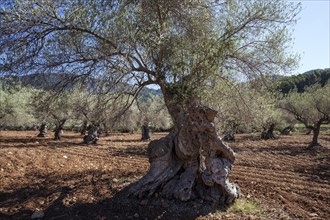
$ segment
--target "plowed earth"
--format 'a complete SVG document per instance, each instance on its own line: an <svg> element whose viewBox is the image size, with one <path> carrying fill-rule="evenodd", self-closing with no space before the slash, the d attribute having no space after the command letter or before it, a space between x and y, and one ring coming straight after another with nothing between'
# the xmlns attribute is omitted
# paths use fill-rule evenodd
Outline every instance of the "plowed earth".
<svg viewBox="0 0 330 220"><path fill-rule="evenodd" d="M45 219L204 219L330 219L330 135L321 135L320 141L324 148L317 152L312 152L305 149L312 137L305 135L281 136L276 140L263 141L251 135L239 135L236 142L231 142L230 146L237 152L237 158L230 179L240 185L243 200L257 205L261 211L255 212L233 209L225 209L219 204L212 204L198 200L187 202L180 202L173 200L167 200L160 197L144 199L140 199L127 197L127 186L141 178L147 172L149 165L146 152L148 142L140 142L140 134L112 134L107 137L102 137L96 145L82 145L82 138L78 133L64 132L62 141L53 141L51 133L45 138L36 138L37 133L32 131L24 132L1 131L0 136L0 219L30 219L39 213ZM166 134L154 133L151 139L158 139Z"/></svg>

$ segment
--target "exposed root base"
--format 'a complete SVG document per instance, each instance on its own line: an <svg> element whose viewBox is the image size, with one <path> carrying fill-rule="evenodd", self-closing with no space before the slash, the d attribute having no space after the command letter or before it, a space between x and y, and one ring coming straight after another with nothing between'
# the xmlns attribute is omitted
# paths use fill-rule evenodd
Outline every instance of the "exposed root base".
<svg viewBox="0 0 330 220"><path fill-rule="evenodd" d="M195 199L200 198L207 201L216 202L229 205L233 203L240 195L240 190L238 186L229 182L228 177L231 167L231 163L226 158L212 158L211 170L201 170L198 164L198 160L194 163L190 163L189 166L178 160L173 154L173 145L171 146L170 136L156 141L152 141L149 146L148 151L151 164L149 171L141 180L131 186L129 190L130 195L136 196L140 198L146 197L150 197L156 193L156 192L162 196L169 199L178 199L182 201L187 201L191 199Z"/></svg>

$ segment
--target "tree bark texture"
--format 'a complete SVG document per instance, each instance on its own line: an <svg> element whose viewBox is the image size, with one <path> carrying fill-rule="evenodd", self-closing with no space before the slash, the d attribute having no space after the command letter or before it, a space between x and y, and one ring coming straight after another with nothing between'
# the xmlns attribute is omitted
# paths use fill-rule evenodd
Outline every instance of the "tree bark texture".
<svg viewBox="0 0 330 220"><path fill-rule="evenodd" d="M130 190L131 194L140 197L151 196L157 192L168 198L173 198L185 201L196 198L200 198L215 202L222 202L228 204L232 204L235 199L239 197L240 191L238 185L229 182L229 175L235 159L235 152L218 136L213 122L217 112L208 108L197 105L193 100L184 104L166 103L174 122L174 126L171 132L165 137L158 140L151 141L148 146L148 152L150 168L147 174L139 181L131 186Z"/></svg>

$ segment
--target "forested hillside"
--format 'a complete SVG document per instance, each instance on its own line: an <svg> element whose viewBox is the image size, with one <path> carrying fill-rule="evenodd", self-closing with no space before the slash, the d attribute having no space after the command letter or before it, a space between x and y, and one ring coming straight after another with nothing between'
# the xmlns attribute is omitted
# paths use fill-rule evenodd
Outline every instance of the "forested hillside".
<svg viewBox="0 0 330 220"><path fill-rule="evenodd" d="M328 69L317 69L308 71L302 74L285 77L281 78L277 86L277 90L283 93L287 94L291 91L296 89L298 93L304 92L306 88L310 86L315 84L319 84L323 87L329 80L330 76L330 68L326 68Z"/></svg>

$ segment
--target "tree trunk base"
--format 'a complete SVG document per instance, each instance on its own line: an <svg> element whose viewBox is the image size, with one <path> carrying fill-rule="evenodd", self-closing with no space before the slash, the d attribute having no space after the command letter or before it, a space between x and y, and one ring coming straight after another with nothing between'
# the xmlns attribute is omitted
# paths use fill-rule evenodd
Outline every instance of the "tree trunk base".
<svg viewBox="0 0 330 220"><path fill-rule="evenodd" d="M129 194L140 198L153 196L156 193L166 198L175 199L186 201L197 198L214 202L222 202L228 205L232 204L240 195L240 190L238 185L229 182L229 176L235 157L233 150L226 145L217 134L213 122L215 115L214 110L193 106L189 108L189 116L188 120L181 120L187 124L182 124L178 127L174 127L172 131L167 136L157 140L151 141L148 146L148 154L150 165L148 173L141 179L130 187Z"/></svg>
<svg viewBox="0 0 330 220"><path fill-rule="evenodd" d="M142 138L141 136L141 141L149 141L150 139L150 131L148 123L144 123L144 124L141 128L141 132Z"/></svg>
<svg viewBox="0 0 330 220"><path fill-rule="evenodd" d="M176 155L180 154L176 148L181 136L172 132L165 137L158 140L151 141L148 146L148 153L150 165L150 169L146 175L129 189L130 195L136 196L140 198L149 197L155 194L156 192L166 198L187 201L191 199L201 198L201 199L214 202L220 202L224 204L231 205L240 195L240 190L238 185L230 183L228 179L231 169L231 165L234 160L234 153L218 136L210 138L209 144L213 146L212 152L203 152L202 147L197 157L182 160Z"/></svg>
<svg viewBox="0 0 330 220"><path fill-rule="evenodd" d="M264 131L263 133L262 131L261 138L261 139L266 140L272 139L276 139L276 137L273 132Z"/></svg>
<svg viewBox="0 0 330 220"><path fill-rule="evenodd" d="M90 126L89 131L88 129L88 134L84 136L83 141L84 144L96 144L99 138L98 128L95 126Z"/></svg>
<svg viewBox="0 0 330 220"><path fill-rule="evenodd" d="M312 143L308 146L307 150L314 152L318 152L322 150L323 148L323 146L318 143Z"/></svg>
<svg viewBox="0 0 330 220"><path fill-rule="evenodd" d="M57 128L55 131L54 136L54 140L56 140L60 141L62 137L63 129L61 128Z"/></svg>
<svg viewBox="0 0 330 220"><path fill-rule="evenodd" d="M47 132L47 125L44 123L43 123L40 128L39 131L39 135L38 133L37 137L45 137Z"/></svg>

